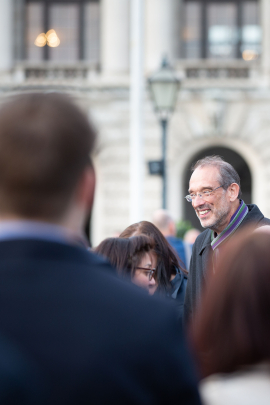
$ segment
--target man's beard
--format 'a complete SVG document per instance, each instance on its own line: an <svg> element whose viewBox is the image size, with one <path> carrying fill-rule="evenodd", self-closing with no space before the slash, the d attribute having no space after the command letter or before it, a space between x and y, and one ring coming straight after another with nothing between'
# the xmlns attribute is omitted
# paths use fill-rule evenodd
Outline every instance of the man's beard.
<svg viewBox="0 0 270 405"><path fill-rule="evenodd" d="M202 217L201 219L199 213L195 209L196 214L200 221L201 225L203 228L207 228L212 230L215 231L219 230L219 228L225 220L227 217L230 211L230 207L227 207L223 206L218 209L214 209L216 210L214 212L209 205L208 204L204 204L197 208L204 209L208 209L213 213L214 213L214 216L210 222L204 221Z"/></svg>

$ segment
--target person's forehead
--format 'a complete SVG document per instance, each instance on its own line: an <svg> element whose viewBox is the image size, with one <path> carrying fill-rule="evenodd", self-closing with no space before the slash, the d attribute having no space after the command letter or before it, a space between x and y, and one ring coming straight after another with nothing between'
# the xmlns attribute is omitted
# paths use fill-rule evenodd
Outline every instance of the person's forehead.
<svg viewBox="0 0 270 405"><path fill-rule="evenodd" d="M143 265L149 265L147 264L151 265L152 261L152 257L151 252L145 252L142 258L141 257L141 262L145 264Z"/></svg>
<svg viewBox="0 0 270 405"><path fill-rule="evenodd" d="M143 256L141 261L145 263L146 264L152 265L152 264L156 263L157 257L157 256L154 250L149 250L149 252L145 252L145 254Z"/></svg>
<svg viewBox="0 0 270 405"><path fill-rule="evenodd" d="M220 175L219 170L217 167L213 166L206 166L204 167L199 167L192 173L189 184L189 190L195 191L198 190L209 187L216 187L219 185L220 179Z"/></svg>

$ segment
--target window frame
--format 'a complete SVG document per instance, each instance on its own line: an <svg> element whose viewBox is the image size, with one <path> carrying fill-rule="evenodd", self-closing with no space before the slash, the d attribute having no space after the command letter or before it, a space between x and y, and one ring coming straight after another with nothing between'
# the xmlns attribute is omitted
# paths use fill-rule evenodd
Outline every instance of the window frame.
<svg viewBox="0 0 270 405"><path fill-rule="evenodd" d="M237 16L236 21L237 19L237 28L239 31L242 27L243 21L242 17L243 15L242 11L243 7L243 3L256 1L259 6L260 2L257 0L196 0L202 4L201 11L201 54L200 59L212 59L207 57L207 52L208 42L207 35L208 37L207 27L208 29L207 20L207 5L213 3L211 4L231 3L236 4L237 8L236 14ZM242 55L241 49L242 45L242 41L241 36L237 43L237 47L236 56L235 60L241 59ZM184 0L185 5L186 4L195 0ZM186 59L186 55L183 55L185 59Z"/></svg>

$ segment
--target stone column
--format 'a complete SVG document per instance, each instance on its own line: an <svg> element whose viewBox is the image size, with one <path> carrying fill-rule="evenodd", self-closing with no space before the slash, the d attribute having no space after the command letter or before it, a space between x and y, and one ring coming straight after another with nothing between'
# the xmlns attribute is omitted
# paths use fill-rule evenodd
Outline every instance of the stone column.
<svg viewBox="0 0 270 405"><path fill-rule="evenodd" d="M270 1L268 0L262 0L260 1L261 11L261 16L262 38L262 50L261 61L263 73L263 76L267 83L270 83L270 26L269 22L270 16Z"/></svg>
<svg viewBox="0 0 270 405"><path fill-rule="evenodd" d="M13 0L0 0L0 72L5 72L11 68L13 60L13 34L12 36L13 28L13 23L12 25L13 17Z"/></svg>
<svg viewBox="0 0 270 405"><path fill-rule="evenodd" d="M25 60L25 25L26 23L25 18L25 14L26 0L13 0L13 22L14 20L13 29L13 40L14 60L16 61Z"/></svg>
<svg viewBox="0 0 270 405"><path fill-rule="evenodd" d="M145 30L146 40L146 57L145 55L146 63L146 71L153 71L159 67L162 57L166 54L170 62L174 63L176 59L180 57L180 26L181 0L146 0L146 26Z"/></svg>
<svg viewBox="0 0 270 405"><path fill-rule="evenodd" d="M127 73L129 68L129 52L130 30L129 18L130 10L130 0L101 0L101 19L102 17L101 26L101 68L104 74L118 74Z"/></svg>

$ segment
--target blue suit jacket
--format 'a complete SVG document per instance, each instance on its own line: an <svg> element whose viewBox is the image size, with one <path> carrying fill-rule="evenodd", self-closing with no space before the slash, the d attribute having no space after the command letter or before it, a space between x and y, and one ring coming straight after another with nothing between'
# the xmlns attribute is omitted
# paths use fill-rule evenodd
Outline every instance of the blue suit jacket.
<svg viewBox="0 0 270 405"><path fill-rule="evenodd" d="M38 366L48 387L49 395L48 404L148 404L200 404L191 361L173 309L169 304L149 296L142 290L117 278L109 264L84 249L59 243L39 240L14 240L0 242L0 323L2 333L11 341Z"/></svg>

